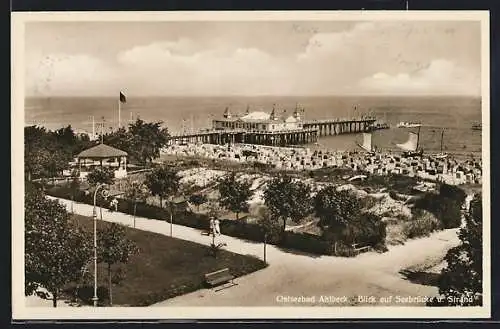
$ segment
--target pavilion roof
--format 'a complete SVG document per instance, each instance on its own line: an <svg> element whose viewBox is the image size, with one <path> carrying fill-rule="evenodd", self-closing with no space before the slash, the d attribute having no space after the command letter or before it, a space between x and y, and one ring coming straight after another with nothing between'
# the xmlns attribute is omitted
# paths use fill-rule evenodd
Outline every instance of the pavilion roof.
<svg viewBox="0 0 500 329"><path fill-rule="evenodd" d="M117 157L126 156L128 155L127 152L123 151L107 145L103 144L100 144L85 150L81 152L77 155L77 158L97 158L101 159Z"/></svg>

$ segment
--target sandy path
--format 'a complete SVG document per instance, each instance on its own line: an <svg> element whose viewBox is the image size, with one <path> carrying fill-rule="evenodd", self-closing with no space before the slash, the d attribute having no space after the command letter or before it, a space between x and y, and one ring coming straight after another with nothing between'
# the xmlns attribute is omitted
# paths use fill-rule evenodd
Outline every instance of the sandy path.
<svg viewBox="0 0 500 329"><path fill-rule="evenodd" d="M438 288L411 283L398 273L402 269L428 263L433 264L441 260L449 248L458 244L457 229L435 232L429 237L408 241L403 245L390 247L388 252L381 254L371 252L352 258L298 254L288 252L274 246L267 246L267 261L271 264L267 268L235 280L237 285L223 289L203 289L158 303L152 306L268 306L319 305L323 306L342 305L352 305L358 302L357 296L376 296L378 305L383 302L377 298L385 296L394 296L391 305L404 305L394 300L396 295L425 296L435 296ZM227 244L226 250L237 253L253 255L262 258L264 245L227 236L221 236L216 239ZM173 224L173 236L177 238L187 240L206 245L211 244L211 238L202 235L200 230ZM136 228L170 236L170 224L162 221L136 217ZM103 220L117 222L130 226L133 222L132 216L120 213L103 210ZM315 298L306 303L282 302L279 296L302 296ZM74 203L74 213L90 216L92 212L92 206ZM347 297L341 300L320 300L320 296ZM69 209L71 201L59 199ZM371 305L362 302L358 304Z"/></svg>

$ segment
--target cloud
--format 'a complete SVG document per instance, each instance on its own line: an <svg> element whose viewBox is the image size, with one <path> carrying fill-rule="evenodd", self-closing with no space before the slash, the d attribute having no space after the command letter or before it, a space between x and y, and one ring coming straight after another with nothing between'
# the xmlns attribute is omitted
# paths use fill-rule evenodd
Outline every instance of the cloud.
<svg viewBox="0 0 500 329"><path fill-rule="evenodd" d="M85 54L71 55L60 53L54 53L56 54L32 56L27 62L25 75L27 83L27 90L29 94L35 95L58 94L68 94L79 93L83 90L90 88L96 90L103 88L108 89L114 77L114 74L107 64L98 58Z"/></svg>
<svg viewBox="0 0 500 329"><path fill-rule="evenodd" d="M412 94L455 94L478 95L480 94L479 74L458 66L454 62L443 59L438 59L432 61L424 68L411 73L405 72L392 75L383 72L379 72L363 79L360 82L360 86L368 91L389 94L399 93Z"/></svg>
<svg viewBox="0 0 500 329"><path fill-rule="evenodd" d="M238 38L226 36L222 28L215 37L197 39L188 35L176 39L152 41L141 45L132 45L127 48L104 55L104 50L70 55L58 52L50 53L48 45L44 48L47 55L35 52L31 53L27 62L27 89L33 93L104 94L123 88L136 95L176 95L281 94L302 95L356 93L389 93L393 92L424 93L470 93L479 89L479 30L463 23L441 22L360 22L346 24L343 30L323 30L312 33L304 43L304 35L300 35L289 53L272 50L281 47L280 40L270 34L257 33L251 39L252 29L258 30L259 25L249 26L249 30L244 32L247 41L239 43ZM287 44L295 37L290 34Z"/></svg>
<svg viewBox="0 0 500 329"><path fill-rule="evenodd" d="M263 93L274 84L272 80L283 77L283 62L263 51L256 48L237 48L233 49L217 48L211 48L193 52L194 47L185 47L193 45L192 41L185 40L176 42L157 42L133 48L118 54L117 58L118 62L128 74L129 79L135 79L148 86L150 92L172 93L186 91L194 93L240 93L244 92Z"/></svg>
<svg viewBox="0 0 500 329"><path fill-rule="evenodd" d="M363 35L370 35L375 29L375 24L370 22L357 23L352 29L340 32L322 33L317 33L312 35L309 40L305 50L297 55L297 59L299 62L306 61L314 61L320 59L328 59L332 55L347 51L349 47L359 42L359 38Z"/></svg>

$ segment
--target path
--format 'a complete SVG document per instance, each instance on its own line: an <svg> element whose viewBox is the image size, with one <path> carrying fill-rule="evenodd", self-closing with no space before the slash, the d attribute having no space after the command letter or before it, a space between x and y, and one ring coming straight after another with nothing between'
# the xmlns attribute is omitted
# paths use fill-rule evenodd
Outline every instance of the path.
<svg viewBox="0 0 500 329"><path fill-rule="evenodd" d="M267 259L270 264L267 268L236 279L237 285L223 290L203 289L158 303L152 306L249 306L340 305L319 300L321 296L348 297L341 305L355 304L358 296L394 296L391 305L403 305L395 300L395 296L435 296L438 288L411 283L398 273L402 269L423 264L434 264L442 260L448 249L458 244L457 229L437 232L428 237L408 241L403 245L390 247L388 252L381 254L371 252L352 258L310 255L286 251L274 246L267 246ZM220 236L218 241L227 243L226 250L241 254L248 254L263 258L263 244L243 240L227 236ZM207 245L211 243L211 238L201 234L201 230L173 224L173 237ZM136 228L170 236L170 226L169 222L136 217ZM110 222L116 222L131 226L133 222L133 217L122 213L103 211L103 219ZM85 204L74 203L74 212L81 215L91 216L93 207ZM315 297L307 303L283 303L283 296L294 296ZM69 210L71 201L59 199Z"/></svg>

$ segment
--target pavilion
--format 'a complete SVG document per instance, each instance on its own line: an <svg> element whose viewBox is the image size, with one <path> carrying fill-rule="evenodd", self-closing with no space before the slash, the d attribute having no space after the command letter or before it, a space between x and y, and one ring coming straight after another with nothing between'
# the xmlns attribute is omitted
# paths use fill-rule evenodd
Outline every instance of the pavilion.
<svg viewBox="0 0 500 329"><path fill-rule="evenodd" d="M83 151L76 156L81 177L85 177L88 173L88 169L98 166L103 167L116 168L114 172L116 178L122 178L127 176L127 152L115 148L101 143L100 144Z"/></svg>

